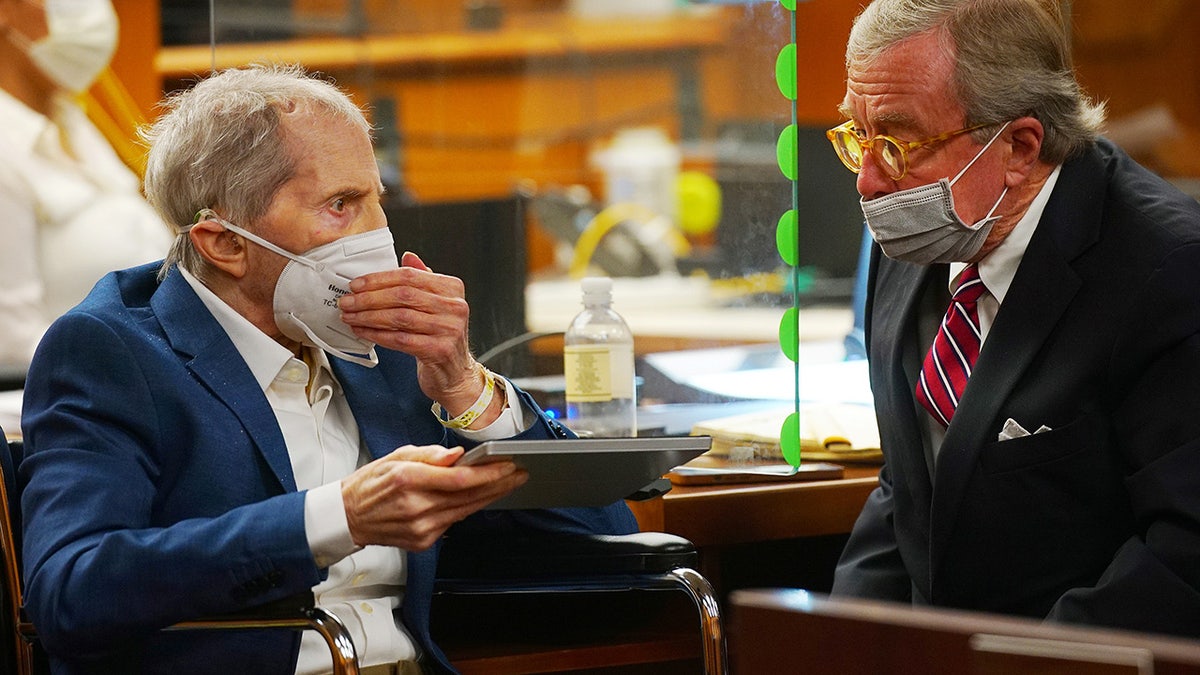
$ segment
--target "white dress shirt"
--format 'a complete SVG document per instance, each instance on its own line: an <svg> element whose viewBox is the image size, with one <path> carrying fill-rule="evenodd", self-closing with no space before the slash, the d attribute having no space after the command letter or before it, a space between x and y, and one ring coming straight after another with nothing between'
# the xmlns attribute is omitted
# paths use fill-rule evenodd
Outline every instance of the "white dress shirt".
<svg viewBox="0 0 1200 675"><path fill-rule="evenodd" d="M1018 223L997 248L976 265L987 292L978 300L977 309L980 324L981 340L985 341L1003 300L1014 278L1020 263L1038 225L1061 170L1061 166L1054 169ZM951 263L950 268L949 287L952 295L957 284L956 279L967 263Z"/></svg>
<svg viewBox="0 0 1200 675"><path fill-rule="evenodd" d="M5 328L0 333L0 365L26 367L39 340L51 321L81 300L99 278L107 272L163 258L172 240L172 234L141 195L138 177L126 167L80 107L67 97L56 99L51 119L33 110L0 89L0 220L3 244L0 248L0 315L5 316Z"/></svg>
<svg viewBox="0 0 1200 675"><path fill-rule="evenodd" d="M250 369L274 411L287 447L298 490L308 490L305 500L305 530L318 567L329 568L326 580L313 588L316 604L336 614L350 631L362 666L417 659L416 645L393 612L403 599L406 572L404 551L386 546L357 547L351 539L339 481L370 460L348 403L323 351L314 348L308 351L317 371L310 379L310 367L231 308L186 270L179 270L229 336ZM313 631L303 631L296 673L302 675L331 672L332 664L326 643ZM473 441L509 437L524 429L525 405L509 406L495 423L479 431L457 430L458 434ZM510 382L501 378L510 402L519 400Z"/></svg>
<svg viewBox="0 0 1200 675"><path fill-rule="evenodd" d="M1018 223L998 247L977 264L979 275L987 290L977 301L977 314L980 322L981 348L987 337L1031 239L1036 230L1061 170L1061 166L1054 169ZM931 473L947 430L918 404L917 409L924 422L924 429L930 440L929 444L933 455L927 457ZM950 264L948 286L952 296L957 284L957 279L968 263L956 262Z"/></svg>

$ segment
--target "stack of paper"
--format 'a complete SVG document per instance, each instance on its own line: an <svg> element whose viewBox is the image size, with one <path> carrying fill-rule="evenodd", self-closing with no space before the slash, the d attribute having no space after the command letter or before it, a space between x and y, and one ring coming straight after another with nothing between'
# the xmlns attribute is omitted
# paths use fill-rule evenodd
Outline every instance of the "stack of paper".
<svg viewBox="0 0 1200 675"><path fill-rule="evenodd" d="M800 414L801 459L840 462L882 462L877 424L872 406L853 403L801 403ZM708 435L713 437L712 450L708 454L727 458L732 461L781 460L783 456L780 444L780 430L786 418L793 412L793 408L781 408L709 420L694 424L692 435Z"/></svg>

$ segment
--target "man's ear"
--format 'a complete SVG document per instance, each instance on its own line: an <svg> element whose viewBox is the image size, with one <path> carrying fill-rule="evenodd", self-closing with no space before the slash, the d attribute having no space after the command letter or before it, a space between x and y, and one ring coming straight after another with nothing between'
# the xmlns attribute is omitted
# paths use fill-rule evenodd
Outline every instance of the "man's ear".
<svg viewBox="0 0 1200 675"><path fill-rule="evenodd" d="M1006 169L1006 184L1010 187L1014 187L1024 181L1038 164L1044 133L1044 129L1040 121L1033 117L1026 116L1014 120L1005 131L1005 135L1010 139L1011 152L1008 158Z"/></svg>
<svg viewBox="0 0 1200 675"><path fill-rule="evenodd" d="M188 234L195 249L210 265L238 279L245 275L247 269L246 252L247 248L245 242L241 236L225 228L215 220L205 219L193 224Z"/></svg>

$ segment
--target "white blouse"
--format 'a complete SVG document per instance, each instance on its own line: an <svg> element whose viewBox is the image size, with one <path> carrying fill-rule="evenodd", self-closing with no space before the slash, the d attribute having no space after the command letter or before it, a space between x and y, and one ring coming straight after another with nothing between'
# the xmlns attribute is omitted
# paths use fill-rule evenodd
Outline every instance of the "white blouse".
<svg viewBox="0 0 1200 675"><path fill-rule="evenodd" d="M4 329L0 331L0 364L26 367L41 336L55 318L82 300L97 280L107 272L164 258L173 236L141 194L138 177L123 164L106 139L71 98L57 98L51 120L0 89L0 316L4 316Z"/></svg>

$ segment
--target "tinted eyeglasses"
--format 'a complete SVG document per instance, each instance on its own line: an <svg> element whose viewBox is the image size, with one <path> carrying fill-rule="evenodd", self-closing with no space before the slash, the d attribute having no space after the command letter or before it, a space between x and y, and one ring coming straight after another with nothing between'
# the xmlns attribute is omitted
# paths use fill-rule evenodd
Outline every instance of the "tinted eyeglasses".
<svg viewBox="0 0 1200 675"><path fill-rule="evenodd" d="M878 135L867 138L854 128L854 121L850 120L825 132L839 158L846 167L856 174L861 171L865 153L869 149L880 165L892 180L899 180L906 175L909 167L908 153L913 150L947 140L962 134L993 125L993 123L980 124L944 133L919 141L903 141L887 135Z"/></svg>

